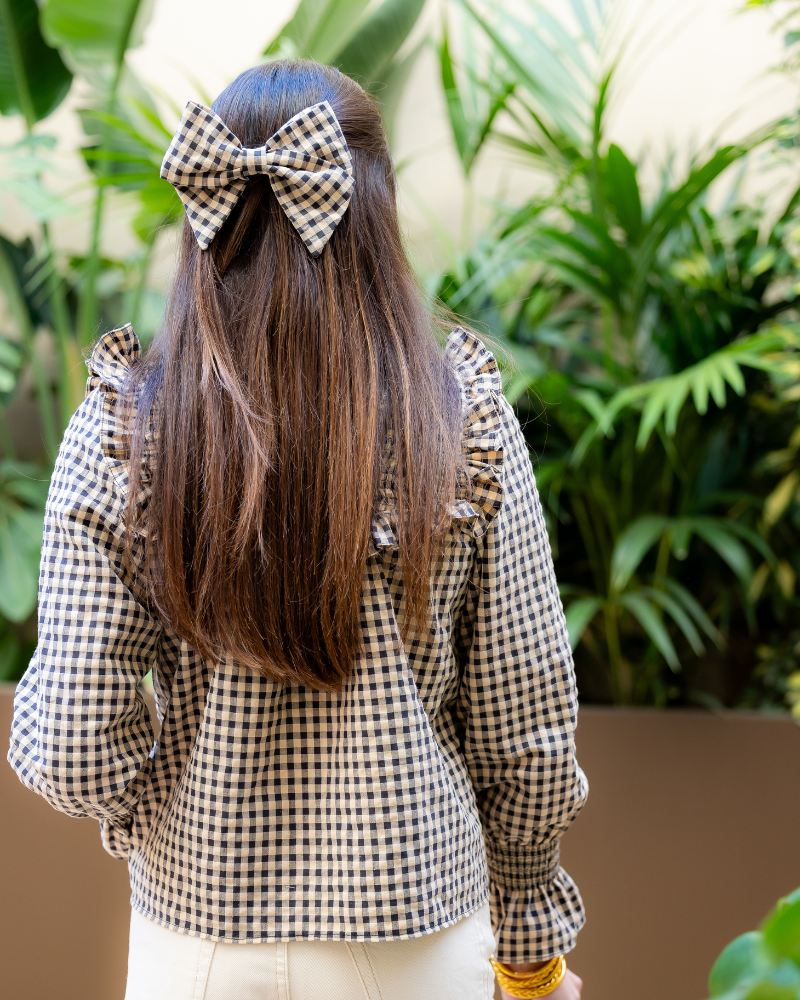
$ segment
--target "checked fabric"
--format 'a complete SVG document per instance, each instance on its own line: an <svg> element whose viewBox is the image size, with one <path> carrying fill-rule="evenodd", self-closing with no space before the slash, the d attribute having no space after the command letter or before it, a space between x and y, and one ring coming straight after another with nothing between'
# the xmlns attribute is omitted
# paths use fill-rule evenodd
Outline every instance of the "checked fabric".
<svg viewBox="0 0 800 1000"><path fill-rule="evenodd" d="M213 111L194 102L189 102L161 166L160 175L176 188L200 248L207 249L236 204L250 178L259 174L268 175L279 204L301 237L312 257L319 256L347 209L354 187L352 160L338 121L329 103L323 102L304 109L288 121L260 148L246 148Z"/></svg>
<svg viewBox="0 0 800 1000"><path fill-rule="evenodd" d="M247 942L305 939L387 940L417 937L449 926L489 901L500 962L539 961L570 950L585 918L579 892L559 863L559 839L583 805L588 786L575 758L576 691L571 653L529 454L518 421L503 395L496 361L470 332L455 329L445 351L462 389L464 469L442 555L432 569L431 641L399 631L404 607L391 457L381 482L363 576L361 614L364 648L341 692L323 692L266 679L231 662L208 663L153 616L122 566L129 468L115 408L118 392L141 350L130 325L104 335L91 355L87 396L69 423L57 460L47 504L41 566L38 647L16 693L9 759L21 781L65 814L99 819L107 851L128 861L134 909L163 926L216 941ZM157 738L138 685L152 669L161 729ZM150 488L147 444L142 501Z"/></svg>

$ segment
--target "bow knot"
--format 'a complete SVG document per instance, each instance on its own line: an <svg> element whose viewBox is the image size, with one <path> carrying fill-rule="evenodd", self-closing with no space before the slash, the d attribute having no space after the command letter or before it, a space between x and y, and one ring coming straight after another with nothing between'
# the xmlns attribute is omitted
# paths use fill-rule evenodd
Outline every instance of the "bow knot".
<svg viewBox="0 0 800 1000"><path fill-rule="evenodd" d="M257 175L267 175L281 207L299 234L313 257L319 256L348 207L354 185L352 160L338 121L328 102L322 102L305 109L286 122L264 145L256 148L246 148L213 111L194 102L189 102L161 166L161 176L176 187L201 250L207 249L238 201L249 179Z"/></svg>

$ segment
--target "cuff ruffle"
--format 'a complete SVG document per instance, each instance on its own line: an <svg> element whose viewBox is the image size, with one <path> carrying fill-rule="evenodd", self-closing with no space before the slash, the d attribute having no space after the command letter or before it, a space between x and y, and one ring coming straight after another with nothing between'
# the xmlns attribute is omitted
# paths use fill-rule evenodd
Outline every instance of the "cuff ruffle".
<svg viewBox="0 0 800 1000"><path fill-rule="evenodd" d="M559 867L553 879L547 884L524 889L506 890L490 879L490 904L493 932L497 943L495 958L504 964L545 961L570 951L575 947L577 935L585 923L585 911L578 888L564 869Z"/></svg>

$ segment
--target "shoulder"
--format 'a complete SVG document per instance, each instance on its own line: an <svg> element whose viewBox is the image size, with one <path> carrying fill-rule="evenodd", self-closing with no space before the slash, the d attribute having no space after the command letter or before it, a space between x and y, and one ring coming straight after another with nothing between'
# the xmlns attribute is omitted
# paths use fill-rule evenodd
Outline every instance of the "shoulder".
<svg viewBox="0 0 800 1000"><path fill-rule="evenodd" d="M142 356L141 346L130 323L102 334L86 362L88 370L85 398L73 415L65 432L51 486L52 503L67 502L75 490L94 497L98 503L124 505L127 495L129 466L128 459L128 444L124 419L118 401L132 367Z"/></svg>
<svg viewBox="0 0 800 1000"><path fill-rule="evenodd" d="M89 373L86 390L87 394L98 388L106 392L117 393L122 387L133 365L141 359L142 353L140 343L129 322L104 334L96 343L87 362Z"/></svg>
<svg viewBox="0 0 800 1000"><path fill-rule="evenodd" d="M461 388L463 421L462 445L468 484L465 498L477 517L475 535L483 534L502 508L504 497L503 467L505 458L504 429L506 403L502 394L502 379L496 359L473 332L457 326L448 337L445 348L445 357L455 374Z"/></svg>
<svg viewBox="0 0 800 1000"><path fill-rule="evenodd" d="M462 394L473 399L481 393L490 394L494 393L499 394L502 390L502 382L499 368L496 360L483 343L473 332L461 327L455 327L448 336L445 347L445 357L455 374L462 388Z"/></svg>
<svg viewBox="0 0 800 1000"><path fill-rule="evenodd" d="M516 414L503 392L501 372L494 356L473 332L457 326L448 337L445 354L461 385L464 417L463 444L473 496L473 505L480 508L487 526L504 507L536 505L538 498L528 445Z"/></svg>

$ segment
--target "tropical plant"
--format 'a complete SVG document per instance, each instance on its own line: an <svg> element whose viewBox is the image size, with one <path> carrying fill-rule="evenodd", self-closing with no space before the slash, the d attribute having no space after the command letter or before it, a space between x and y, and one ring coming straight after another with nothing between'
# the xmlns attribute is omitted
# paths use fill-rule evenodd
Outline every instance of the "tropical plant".
<svg viewBox="0 0 800 1000"><path fill-rule="evenodd" d="M796 121L771 121L735 145L715 146L695 155L684 171L666 165L660 191L648 198L641 188L641 166L606 138L607 118L624 53L614 33L611 4L572 2L576 25L569 26L535 3L513 11L500 3L460 0L461 17L483 33L483 46L467 45L461 62L444 35L440 48L442 79L456 147L468 172L483 142L500 144L542 179L541 195L497 210L494 224L441 275L436 292L452 308L483 324L510 356L505 389L523 417L546 510L583 694L602 700L660 703L742 697L761 636L788 632L797 613L798 531L794 468L798 370L796 321L800 280L796 242L800 190L788 193L778 217L740 199L735 181L721 207L712 210L708 188L734 164L779 145L792 156L798 132ZM728 680L701 688L701 664L725 664ZM492 80L483 109L464 97L477 80ZM786 690L782 680L768 690L764 673L760 701L780 700Z"/></svg>
<svg viewBox="0 0 800 1000"><path fill-rule="evenodd" d="M48 481L64 429L85 391L84 353L100 331L129 320L145 338L159 321L163 298L148 277L158 236L182 216L181 204L173 188L158 177L162 158L181 111L133 74L126 54L141 42L153 6L148 0L6 0L0 6L0 114L22 116L26 135L17 143L0 149L0 199L12 195L30 214L33 236L19 244L0 236L0 290L5 306L0 334L0 620L0 680L19 676L31 647L43 509ZM377 93L389 122L419 47L402 50L422 8L422 0L388 0L370 5L360 0L301 0L289 22L265 48L265 58L302 54L337 64ZM66 194L56 194L49 182L56 169L56 155L64 157L47 121L77 79L82 103L77 113L87 140L79 153L88 168L85 182ZM133 201L132 228L141 248L129 259L109 259L101 251L113 197ZM32 382L43 447L22 462L16 452L12 413ZM91 194L89 233L84 253L67 255L55 247L51 224L57 217L85 217L85 194Z"/></svg>
<svg viewBox="0 0 800 1000"><path fill-rule="evenodd" d="M424 42L424 37L413 47L404 46L422 11L424 0L382 0L378 3L371 3L367 0L301 0L293 15L263 52L267 58L308 58L337 67L379 98L388 130L391 135L401 93Z"/></svg>
<svg viewBox="0 0 800 1000"><path fill-rule="evenodd" d="M732 941L722 952L712 968L709 978L709 997L713 1000L800 1000L800 888L780 900L774 909L764 920L759 930L746 933Z"/></svg>

